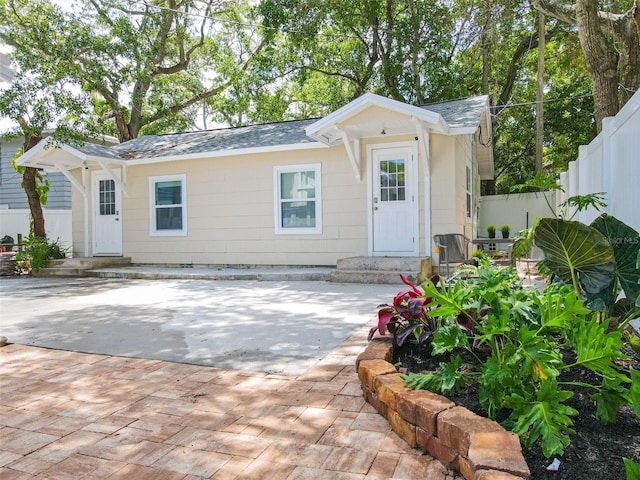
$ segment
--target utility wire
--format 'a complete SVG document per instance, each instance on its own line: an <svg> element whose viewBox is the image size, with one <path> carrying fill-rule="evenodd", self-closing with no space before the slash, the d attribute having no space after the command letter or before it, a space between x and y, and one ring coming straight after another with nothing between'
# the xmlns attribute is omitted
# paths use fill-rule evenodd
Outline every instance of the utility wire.
<svg viewBox="0 0 640 480"><path fill-rule="evenodd" d="M499 108L503 110L497 114L490 114L495 117L496 117L502 114L502 113L506 108L522 106L527 106L534 105L538 103L537 101L531 101L529 102L511 103L496 105L488 108ZM583 98L592 97L592 94L586 94L582 95L576 96L561 97L550 99L546 99L539 103L546 103L562 101L571 100L575 100Z"/></svg>

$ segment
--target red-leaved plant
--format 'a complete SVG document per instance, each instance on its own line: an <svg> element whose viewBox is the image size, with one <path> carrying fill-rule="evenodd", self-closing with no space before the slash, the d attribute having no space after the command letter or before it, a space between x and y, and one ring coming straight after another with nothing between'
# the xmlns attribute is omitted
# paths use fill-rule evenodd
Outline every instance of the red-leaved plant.
<svg viewBox="0 0 640 480"><path fill-rule="evenodd" d="M426 306L431 302L430 298L425 297L424 291L401 274L402 281L411 288L400 292L394 297L393 305L383 304L378 306L378 326L371 329L368 338L372 339L376 331L381 335L385 335L387 331L393 334L396 345L401 346L412 335L419 344L426 342L431 336L436 327L434 320L428 314ZM439 281L439 276L433 276L430 281L437 285Z"/></svg>
<svg viewBox="0 0 640 480"><path fill-rule="evenodd" d="M437 308L431 297L427 297L423 289L415 285L405 277L401 275L402 281L411 288L400 292L394 297L393 305L383 304L378 306L378 326L371 329L368 337L370 341L377 331L380 335L385 335L387 331L391 333L397 346L402 346L409 338L419 344L431 341L434 333L439 325L438 320L429 315L430 310ZM477 339L477 332L476 327L489 310L488 305L481 308L480 312L469 310L459 311L456 317L456 322L461 330L474 339L473 343L476 347ZM434 287L439 288L440 277L436 275L429 279Z"/></svg>

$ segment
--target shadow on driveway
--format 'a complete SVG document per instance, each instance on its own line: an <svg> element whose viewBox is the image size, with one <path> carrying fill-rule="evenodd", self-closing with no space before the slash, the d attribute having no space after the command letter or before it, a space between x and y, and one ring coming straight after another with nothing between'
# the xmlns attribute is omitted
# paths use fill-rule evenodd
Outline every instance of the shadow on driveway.
<svg viewBox="0 0 640 480"><path fill-rule="evenodd" d="M373 319L378 304L389 302L400 288L396 285L363 285L320 282L251 282L192 280L164 280L46 279L30 278L0 279L0 310L2 317L0 331L10 342L72 351L172 361L232 369L277 373L298 376L324 357L356 329Z"/></svg>

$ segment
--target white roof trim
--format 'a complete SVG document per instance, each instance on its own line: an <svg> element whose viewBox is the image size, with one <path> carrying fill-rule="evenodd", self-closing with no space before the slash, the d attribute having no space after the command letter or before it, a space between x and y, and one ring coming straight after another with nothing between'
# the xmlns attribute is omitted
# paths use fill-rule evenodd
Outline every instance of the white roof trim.
<svg viewBox="0 0 640 480"><path fill-rule="evenodd" d="M131 159L126 162L127 165L138 165L165 162L179 160L191 160L211 158L216 158L232 156L262 153L315 149L324 148L328 146L317 142L312 143L305 143L278 145L271 146L251 147L247 148L226 150L202 152L190 154L158 157L152 157Z"/></svg>
<svg viewBox="0 0 640 480"><path fill-rule="evenodd" d="M231 156L273 152L327 148L324 144L316 142L254 147L238 149L202 152L190 154L155 157L145 157L125 160L120 158L102 156L88 155L66 144L56 144L46 140L41 142L20 157L17 161L19 165L29 166L39 168L43 166L56 166L45 161L49 153L59 148L78 160L76 168L80 167L83 162L129 165L138 165L158 163L180 160L189 160L226 157ZM47 146L49 150L43 151Z"/></svg>
<svg viewBox="0 0 640 480"><path fill-rule="evenodd" d="M328 139L324 135L328 132L334 129L335 125L355 115L372 106L377 106L401 113L427 123L432 130L438 133L450 134L450 128L441 115L424 108L414 106L401 102L374 94L370 93L366 93L344 106L320 120L306 127L305 131L308 136L326 144Z"/></svg>

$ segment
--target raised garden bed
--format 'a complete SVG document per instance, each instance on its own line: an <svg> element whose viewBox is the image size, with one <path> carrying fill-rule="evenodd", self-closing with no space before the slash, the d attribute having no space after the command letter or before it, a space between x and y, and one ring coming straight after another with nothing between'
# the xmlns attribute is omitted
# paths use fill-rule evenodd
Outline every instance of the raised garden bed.
<svg viewBox="0 0 640 480"><path fill-rule="evenodd" d="M437 459L444 465L461 473L467 480L515 480L529 477L530 472L522 453L519 439L514 433L508 432L497 423L457 405L445 397L423 390L406 389L400 375L390 362L393 355L392 338L375 338L357 358L356 367L365 398L374 408L388 420L391 427L410 446L420 449Z"/></svg>

